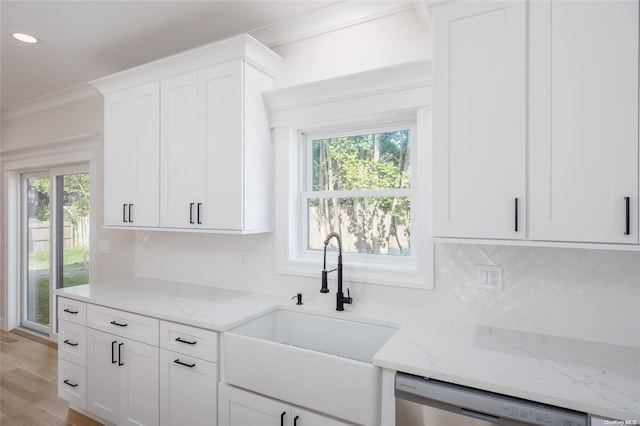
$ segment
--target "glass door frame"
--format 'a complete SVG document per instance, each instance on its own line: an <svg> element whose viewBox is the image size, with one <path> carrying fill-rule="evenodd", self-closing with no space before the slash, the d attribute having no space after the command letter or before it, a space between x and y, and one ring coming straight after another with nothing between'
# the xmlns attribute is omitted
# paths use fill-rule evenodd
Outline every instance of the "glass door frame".
<svg viewBox="0 0 640 426"><path fill-rule="evenodd" d="M62 255L60 251L61 246L58 241L60 237L57 231L60 212L59 206L58 176L87 173L91 178L90 197L90 259L93 252L95 228L93 224L95 216L94 204L95 193L94 174L90 172L92 168L90 162L76 165L48 168L40 172L20 173L20 196L21 200L20 217L21 228L20 249L20 326L51 337L57 332L57 299L55 295L55 290L62 287L63 283L59 282L58 266L59 260ZM27 180L31 178L49 178L49 203L50 215L49 242L49 327L28 319L28 255L27 251L28 243L28 221ZM90 282L94 279L94 269L93 262L89 262L89 272Z"/></svg>

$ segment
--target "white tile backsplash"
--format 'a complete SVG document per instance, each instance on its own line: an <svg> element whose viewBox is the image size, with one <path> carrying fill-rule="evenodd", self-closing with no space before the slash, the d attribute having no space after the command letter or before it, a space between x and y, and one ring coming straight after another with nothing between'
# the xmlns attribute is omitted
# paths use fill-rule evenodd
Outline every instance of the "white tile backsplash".
<svg viewBox="0 0 640 426"><path fill-rule="evenodd" d="M435 290L421 290L355 283L348 283L355 303L348 308L365 314L372 311L397 321L407 314L417 314L436 319L448 319L521 331L577 338L607 343L640 347L640 252L454 244L438 243L435 252ZM272 234L246 236L137 231L136 236L136 274L141 276L285 296L303 292L306 301L331 309L335 298L320 294L320 264L317 279L277 275L274 266L274 239ZM476 264L503 266L503 292L477 289L474 285ZM248 266L240 266L240 251L247 251ZM343 261L348 269L348 255Z"/></svg>

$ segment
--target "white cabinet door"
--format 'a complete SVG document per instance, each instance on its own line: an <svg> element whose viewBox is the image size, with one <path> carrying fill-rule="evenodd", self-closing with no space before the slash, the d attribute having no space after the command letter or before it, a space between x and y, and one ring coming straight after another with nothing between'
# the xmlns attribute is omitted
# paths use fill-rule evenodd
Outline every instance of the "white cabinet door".
<svg viewBox="0 0 640 426"><path fill-rule="evenodd" d="M159 226L159 166L160 138L159 117L160 111L159 84L156 82L139 87L118 92L105 96L105 224L115 226L131 226L154 227Z"/></svg>
<svg viewBox="0 0 640 426"><path fill-rule="evenodd" d="M148 425L159 424L159 380L158 376L159 360L159 348L100 331L87 328L87 410L103 419L117 424Z"/></svg>
<svg viewBox="0 0 640 426"><path fill-rule="evenodd" d="M160 422L161 426L208 425L213 426L217 424L217 398L218 368L217 364L162 349L160 353Z"/></svg>
<svg viewBox="0 0 640 426"><path fill-rule="evenodd" d="M122 377L120 387L121 418L119 424L126 425L157 425L159 421L159 348L127 339L119 338L118 343L119 348L118 361Z"/></svg>
<svg viewBox="0 0 640 426"><path fill-rule="evenodd" d="M530 238L540 240L616 243L638 243L638 2L574 1L531 1L530 8L530 197Z"/></svg>
<svg viewBox="0 0 640 426"><path fill-rule="evenodd" d="M291 410L291 406L259 395L236 388L221 383L219 390L219 426L245 426L249 425L272 426L292 425Z"/></svg>
<svg viewBox="0 0 640 426"><path fill-rule="evenodd" d="M525 238L526 190L526 3L522 1L498 2L466 2L447 4L433 9L434 53L433 85L434 89L434 235L438 237L455 237L517 239Z"/></svg>
<svg viewBox="0 0 640 426"><path fill-rule="evenodd" d="M200 100L199 110L201 130L206 148L206 198L201 208L201 219L202 227L212 229L239 230L243 229L243 200L244 196L243 175L248 172L243 165L244 142L243 119L243 96L242 61L236 61L217 66L201 71L198 76Z"/></svg>
<svg viewBox="0 0 640 426"><path fill-rule="evenodd" d="M113 335L88 328L87 333L87 410L103 419L118 424L120 417L120 369L117 362L118 338Z"/></svg>
<svg viewBox="0 0 640 426"><path fill-rule="evenodd" d="M196 227L198 220L198 208L202 215L205 180L205 152L204 141L200 134L198 126L198 74L194 72L163 80L161 85L161 227L186 228Z"/></svg>

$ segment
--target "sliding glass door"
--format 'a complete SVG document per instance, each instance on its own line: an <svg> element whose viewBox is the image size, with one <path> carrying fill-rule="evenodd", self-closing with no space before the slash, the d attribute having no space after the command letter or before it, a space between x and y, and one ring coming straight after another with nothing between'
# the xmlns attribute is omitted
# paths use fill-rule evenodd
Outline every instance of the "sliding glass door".
<svg viewBox="0 0 640 426"><path fill-rule="evenodd" d="M51 332L51 325L55 319L53 289L88 283L90 274L89 244L90 238L90 179L87 166L79 166L22 175L23 222L22 256L23 260L22 293L22 326L47 334Z"/></svg>

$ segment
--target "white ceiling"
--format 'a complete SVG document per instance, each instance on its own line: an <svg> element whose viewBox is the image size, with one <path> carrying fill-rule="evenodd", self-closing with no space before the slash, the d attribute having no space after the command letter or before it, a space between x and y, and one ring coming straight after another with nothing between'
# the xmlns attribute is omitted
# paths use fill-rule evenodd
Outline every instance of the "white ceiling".
<svg viewBox="0 0 640 426"><path fill-rule="evenodd" d="M67 1L16 1L0 0L1 73L0 104L5 110L35 99L81 85L89 81L198 46L280 22L316 10L327 15L326 8L338 5L333 0L243 1L189 1L185 0L163 1L89 1L85 0ZM41 43L30 45L18 42L11 37L12 32L24 32L39 38Z"/></svg>

